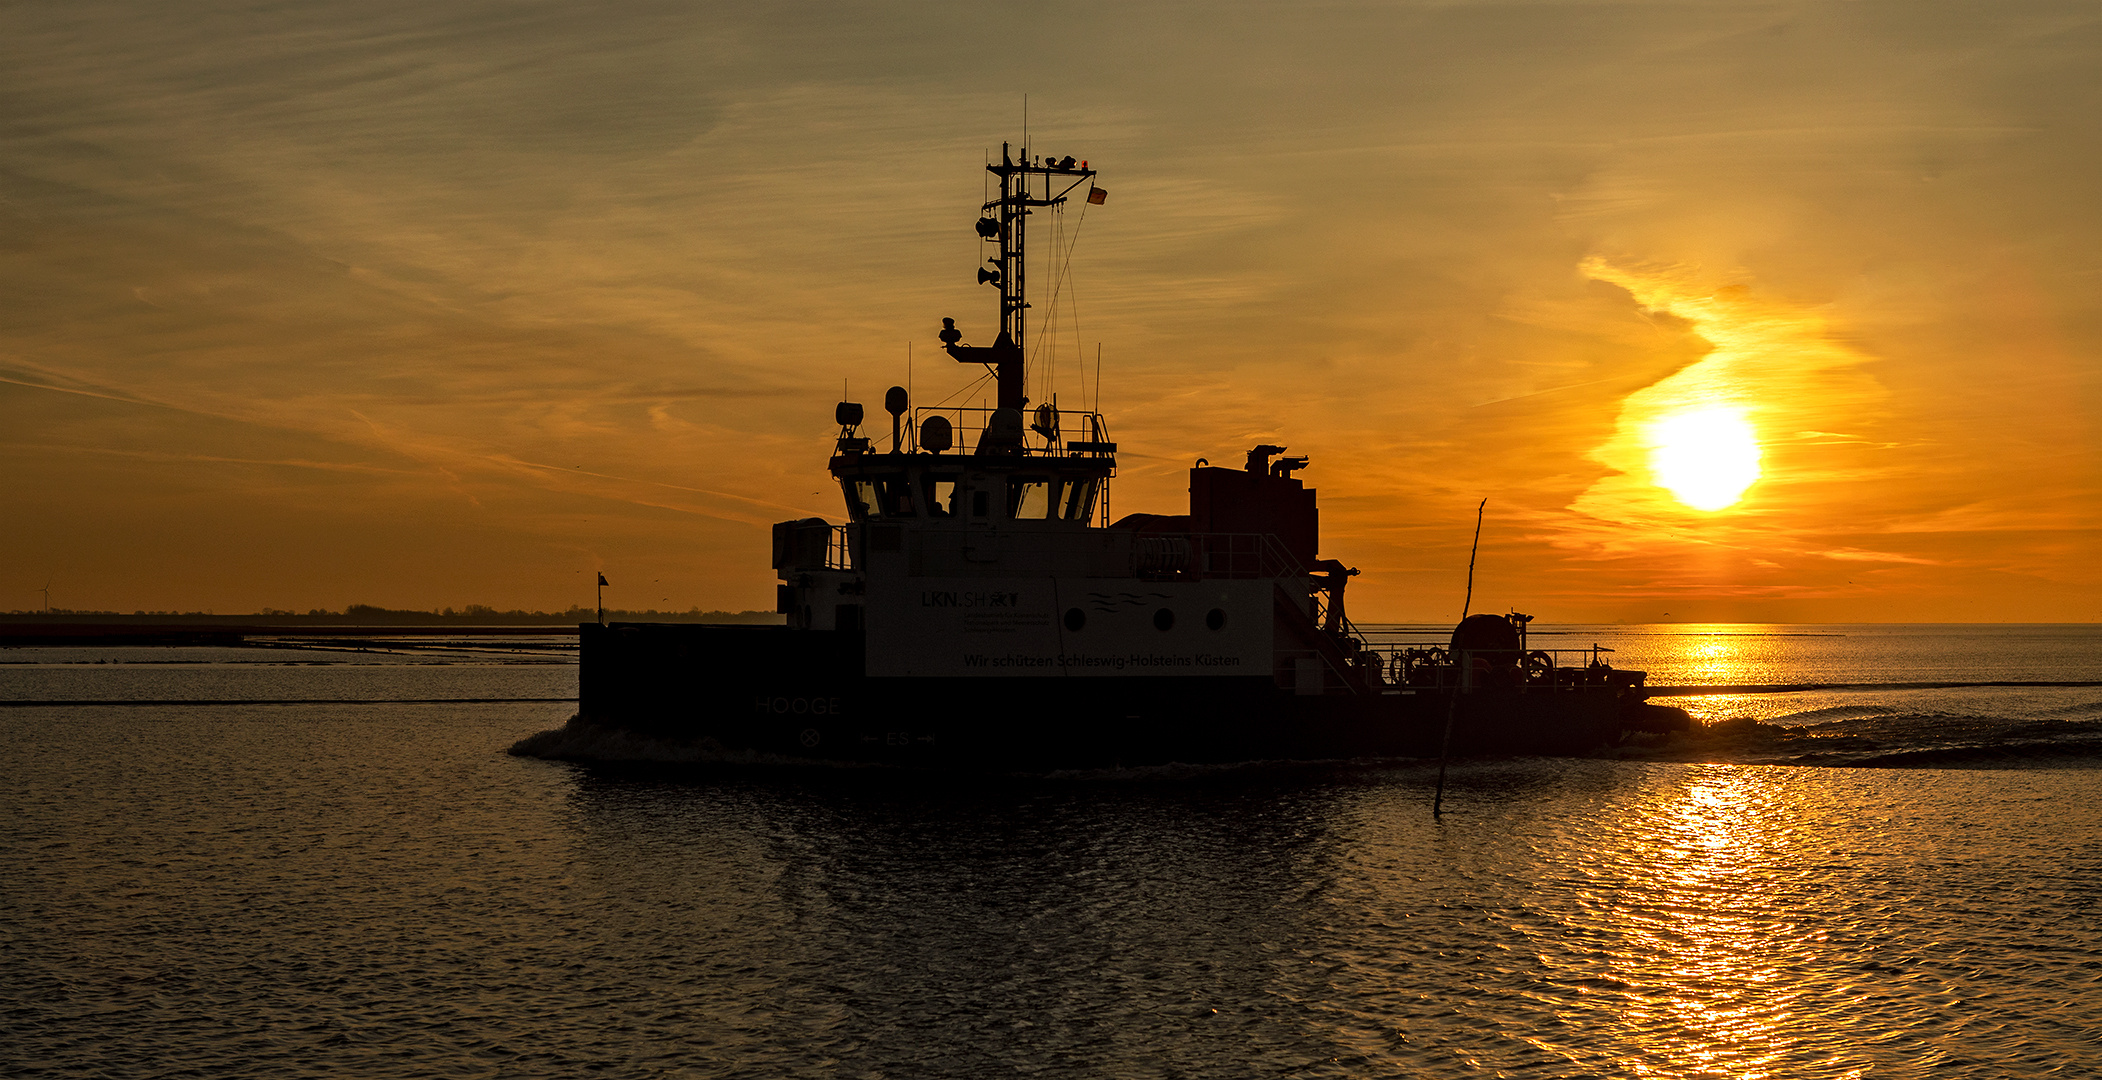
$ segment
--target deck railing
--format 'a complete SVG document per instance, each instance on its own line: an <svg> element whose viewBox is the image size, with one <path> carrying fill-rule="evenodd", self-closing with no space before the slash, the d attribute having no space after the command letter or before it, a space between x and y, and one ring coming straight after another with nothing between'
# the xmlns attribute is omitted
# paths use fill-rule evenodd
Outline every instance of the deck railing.
<svg viewBox="0 0 2102 1080"><path fill-rule="evenodd" d="M1283 578L1304 574L1304 569L1271 534L1245 533L1143 533L1135 538L1133 549L1133 569L1140 578L1158 580Z"/></svg>
<svg viewBox="0 0 2102 1080"><path fill-rule="evenodd" d="M1586 689L1639 687L1645 673L1612 668L1599 655L1612 650L1597 646L1579 649L1487 649L1454 651L1438 643L1371 642L1352 635L1360 643L1354 652L1368 657L1386 684L1393 687L1443 689L1481 689L1511 687L1530 692L1577 691Z"/></svg>
<svg viewBox="0 0 2102 1080"><path fill-rule="evenodd" d="M1114 454L1114 444L1109 442L1108 429L1101 413L1085 410L1054 410L1046 417L1036 409L1025 410L1022 450L1025 455L1108 457ZM941 416L951 424L951 446L942 453L950 455L972 455L996 410L988 407L942 406L914 407L904 449L921 451L920 433L927 417ZM877 439L878 444L887 444L887 439Z"/></svg>

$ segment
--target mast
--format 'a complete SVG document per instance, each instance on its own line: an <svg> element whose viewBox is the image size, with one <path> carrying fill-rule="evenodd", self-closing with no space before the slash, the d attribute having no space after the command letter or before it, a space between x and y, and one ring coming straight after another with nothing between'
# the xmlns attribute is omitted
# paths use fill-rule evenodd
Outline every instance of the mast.
<svg viewBox="0 0 2102 1080"><path fill-rule="evenodd" d="M1083 182L1091 181L1097 172L1072 158L1032 160L1024 147L1020 162L1014 161L1009 144L1003 143L1002 161L985 167L1000 179L1000 198L984 204L975 229L982 238L997 245L997 254L985 261L995 269L979 268L978 281L999 289L1000 329L992 346L964 346L953 319L945 319L940 337L946 350L959 362L992 364L997 373L999 408L1020 410L1026 407L1024 351L1027 342L1026 255L1027 222L1035 207L1063 206L1069 193ZM1071 182L1053 196L1053 188L1068 177ZM1090 203L1104 201L1091 190Z"/></svg>

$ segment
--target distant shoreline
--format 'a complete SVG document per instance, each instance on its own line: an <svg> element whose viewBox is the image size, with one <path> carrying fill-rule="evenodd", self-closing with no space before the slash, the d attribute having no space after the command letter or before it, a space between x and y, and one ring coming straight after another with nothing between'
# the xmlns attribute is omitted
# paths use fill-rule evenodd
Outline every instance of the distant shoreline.
<svg viewBox="0 0 2102 1080"><path fill-rule="evenodd" d="M0 647L30 647L93 643L105 645L237 645L251 637L324 637L539 636L576 635L580 624L597 621L597 612L457 614L369 609L353 613L209 615L205 614L22 613L0 615ZM769 612L637 612L608 609L605 620L726 624L780 624L783 617Z"/></svg>

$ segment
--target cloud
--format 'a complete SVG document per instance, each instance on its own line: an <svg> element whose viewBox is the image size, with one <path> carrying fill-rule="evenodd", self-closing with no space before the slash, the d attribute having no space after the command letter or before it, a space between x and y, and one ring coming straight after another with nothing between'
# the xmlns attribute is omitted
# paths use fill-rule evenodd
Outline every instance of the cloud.
<svg viewBox="0 0 2102 1080"><path fill-rule="evenodd" d="M1883 563L1904 563L1929 566L1941 565L1940 561L1902 554L1858 549L1837 549L1809 553L1832 560Z"/></svg>
<svg viewBox="0 0 2102 1080"><path fill-rule="evenodd" d="M587 8L539 0L284 6L91 0L0 10L0 332L7 467L49 529L0 541L0 567L95 556L113 608L336 604L354 584L371 603L549 606L576 559L630 560L704 608L767 604L766 518L838 511L824 471L832 397L910 381L922 401L964 392L978 373L931 357L940 317L989 326L991 294L974 283L984 155L1016 140L1028 87L1030 142L1092 159L1115 195L1087 218L1036 395L1100 398L1124 452L1118 509L1176 510L1189 461L1276 441L1313 456L1328 551L1367 567L1352 602L1364 614L1444 610L1464 571L1470 509L1490 497L1484 588L1499 601L1554 596L1558 616L1616 614L1623 593L1732 598L1825 596L1842 615L1849 550L1916 559L1873 564L1947 613L2089 600L2102 437L2102 310L2093 291L2102 23L2080 6L1872 5L1085 5L1051 11L955 3L807 8L626 0ZM1762 477L1736 509L1701 516L1648 485L1641 431L1664 408L1709 393L1740 400L1765 442ZM328 560L215 552L223 535L260 537ZM1989 558L2034 575L2034 588L1964 577ZM452 575L490 592L425 596Z"/></svg>
<svg viewBox="0 0 2102 1080"><path fill-rule="evenodd" d="M1830 453L1830 443L1781 442L1767 433L1802 430L1824 419L1871 420L1884 395L1880 386L1859 370L1872 359L1832 335L1823 317L1798 305L1755 295L1746 284L1721 284L1690 267L1623 265L1594 255L1582 264L1587 276L1623 288L1645 310L1679 319L1714 347L1707 356L1622 400L1612 437L1592 451L1592 457L1611 471L1571 503L1571 511L1635 528L1671 527L1689 521L1689 509L1660 484L1652 459L1654 430L1679 418L1726 411L1747 421L1763 446L1761 469L1742 505L1723 514L1754 516L1815 496L1805 489L1837 483L1869 484L1885 470L1856 455Z"/></svg>

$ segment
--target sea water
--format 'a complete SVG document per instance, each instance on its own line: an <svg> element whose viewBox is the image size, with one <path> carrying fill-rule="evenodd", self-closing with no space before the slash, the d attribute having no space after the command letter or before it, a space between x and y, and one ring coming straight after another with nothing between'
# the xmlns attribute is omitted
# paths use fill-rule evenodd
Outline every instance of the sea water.
<svg viewBox="0 0 2102 1080"><path fill-rule="evenodd" d="M1534 628L1535 646L1616 649L1608 658L1677 686L1818 685L1827 689L1675 698L1722 729L1778 736L1620 749L1593 759L1466 760L1450 766L1442 817L1430 814L1437 764L1407 761L978 778L870 770L725 770L545 762L504 751L573 712L572 655L534 643L385 648L4 650L0 665L0 907L0 1073L11 1076L428 1076L927 1077L1072 1076L1982 1077L2102 1075L2102 814L2089 737L2102 723L2102 687L1918 687L1916 683L2094 682L2102 636L2094 627L1739 628ZM1820 739L1877 768L1758 764L1812 758Z"/></svg>

